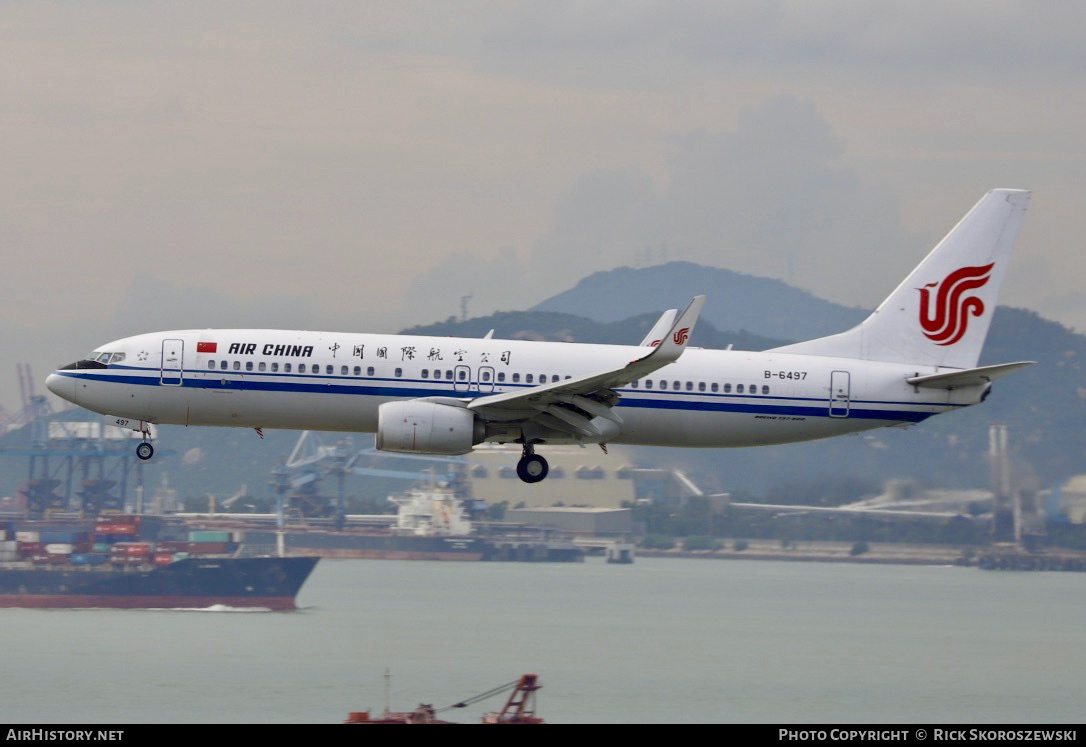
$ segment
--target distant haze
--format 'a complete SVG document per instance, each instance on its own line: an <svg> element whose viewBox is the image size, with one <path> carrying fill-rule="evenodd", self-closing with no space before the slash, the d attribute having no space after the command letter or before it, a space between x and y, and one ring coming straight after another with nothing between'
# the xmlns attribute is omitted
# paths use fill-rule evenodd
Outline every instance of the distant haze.
<svg viewBox="0 0 1086 747"><path fill-rule="evenodd" d="M453 316L530 308L600 270L683 261L781 280L846 307L872 308L989 188L1024 187L1035 192L1001 302L1029 308L1071 327L1086 329L1082 236L1086 235L1086 44L1086 5L998 0L872 4L857 0L663 3L521 2L193 2L187 3L5 3L0 6L0 38L8 63L0 69L0 149L6 177L0 181L0 296L7 367L0 369L0 405L10 412L20 405L15 363L30 363L39 393L46 373L113 339L155 329L242 326L392 331Z"/></svg>

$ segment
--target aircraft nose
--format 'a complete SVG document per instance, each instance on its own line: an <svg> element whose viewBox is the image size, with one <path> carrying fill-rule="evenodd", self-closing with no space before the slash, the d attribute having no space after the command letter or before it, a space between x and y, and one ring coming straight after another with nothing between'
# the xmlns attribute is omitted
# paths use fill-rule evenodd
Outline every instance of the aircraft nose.
<svg viewBox="0 0 1086 747"><path fill-rule="evenodd" d="M48 390L59 397L71 402L75 401L74 397L75 381L70 377L63 376L56 373L48 375L45 383Z"/></svg>

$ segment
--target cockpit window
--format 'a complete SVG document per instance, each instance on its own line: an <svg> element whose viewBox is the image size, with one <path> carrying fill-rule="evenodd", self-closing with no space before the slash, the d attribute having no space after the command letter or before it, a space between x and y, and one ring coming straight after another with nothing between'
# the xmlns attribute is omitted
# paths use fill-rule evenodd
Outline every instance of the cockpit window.
<svg viewBox="0 0 1086 747"><path fill-rule="evenodd" d="M115 353L98 351L94 351L86 356L85 355L84 361L96 362L105 365L111 363L119 363L125 359L125 353Z"/></svg>

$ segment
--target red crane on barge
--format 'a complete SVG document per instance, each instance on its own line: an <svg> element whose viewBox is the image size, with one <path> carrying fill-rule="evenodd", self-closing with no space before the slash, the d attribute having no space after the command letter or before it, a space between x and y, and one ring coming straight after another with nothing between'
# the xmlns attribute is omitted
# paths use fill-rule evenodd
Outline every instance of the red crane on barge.
<svg viewBox="0 0 1086 747"><path fill-rule="evenodd" d="M518 681L503 685L445 708L462 708L493 696L513 687L502 710L488 713L483 716L482 724L541 724L545 721L536 715L535 706L535 693L542 688L536 674L524 674ZM404 712L391 711L386 707L380 717L372 718L369 711L350 712L344 723L351 724L449 724L458 723L437 718L437 712L431 704L420 704L415 710ZM386 689L389 676L386 669Z"/></svg>

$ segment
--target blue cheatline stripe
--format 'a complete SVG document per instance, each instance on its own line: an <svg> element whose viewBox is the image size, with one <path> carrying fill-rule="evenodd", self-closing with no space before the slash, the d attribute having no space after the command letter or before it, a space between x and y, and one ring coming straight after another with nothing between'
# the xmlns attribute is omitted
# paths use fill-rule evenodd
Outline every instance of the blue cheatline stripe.
<svg viewBox="0 0 1086 747"><path fill-rule="evenodd" d="M443 383L440 389L422 379L391 379L383 378L349 379L352 384L335 384L330 382L345 380L342 376L255 373L247 374L243 378L223 379L208 371L188 372L181 385L186 389L225 390L345 395L378 397L419 398L436 396L474 398L490 394L476 391L455 391L452 382ZM618 390L625 395L620 408L633 408L806 417L829 417L829 404L827 400L806 398L758 397L751 403L750 396L675 392L667 399L647 396L643 390ZM899 422L921 422L937 412L898 409L894 407L924 407L959 408L963 406L921 402L909 403L850 400L848 419L889 420ZM80 379L143 386L161 386L157 369L133 369L146 371L147 375L140 376L60 371L55 373ZM521 384L502 384L507 388L530 390L534 386ZM792 404L773 404L769 401L787 400ZM698 401L694 398L711 398L718 401Z"/></svg>

